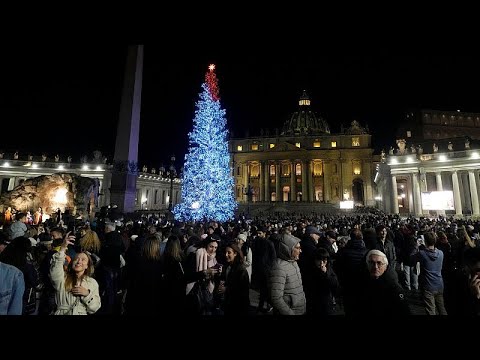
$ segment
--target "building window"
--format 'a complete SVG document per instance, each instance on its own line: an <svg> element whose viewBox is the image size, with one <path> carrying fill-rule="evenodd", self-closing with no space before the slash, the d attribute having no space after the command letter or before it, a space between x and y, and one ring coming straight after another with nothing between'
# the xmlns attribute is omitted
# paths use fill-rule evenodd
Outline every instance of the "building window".
<svg viewBox="0 0 480 360"><path fill-rule="evenodd" d="M260 170L259 168L259 164L250 164L250 176L253 177L258 177L259 175Z"/></svg>
<svg viewBox="0 0 480 360"><path fill-rule="evenodd" d="M270 176L275 176L276 174L276 169L275 165L270 165Z"/></svg>
<svg viewBox="0 0 480 360"><path fill-rule="evenodd" d="M239 165L237 168L237 176L240 176L240 173L241 169Z"/></svg>
<svg viewBox="0 0 480 360"><path fill-rule="evenodd" d="M295 167L295 171L296 175L301 175L302 173L301 164L296 164Z"/></svg>
<svg viewBox="0 0 480 360"><path fill-rule="evenodd" d="M359 137L352 137L352 146L354 147L358 147L360 146L360 142Z"/></svg>
<svg viewBox="0 0 480 360"><path fill-rule="evenodd" d="M243 146L239 145L237 147L237 151L243 151Z"/></svg>
<svg viewBox="0 0 480 360"><path fill-rule="evenodd" d="M290 174L290 165L288 164L282 164L282 172L283 176L289 176Z"/></svg>
<svg viewBox="0 0 480 360"><path fill-rule="evenodd" d="M320 162L315 162L314 165L314 176L322 176L322 163Z"/></svg>
<svg viewBox="0 0 480 360"><path fill-rule="evenodd" d="M332 141L331 143L331 147L333 148L337 147L337 142L336 141Z"/></svg>
<svg viewBox="0 0 480 360"><path fill-rule="evenodd" d="M258 144L252 144L251 147L252 152L253 151L257 151L258 149Z"/></svg>
<svg viewBox="0 0 480 360"><path fill-rule="evenodd" d="M294 145L299 148L301 147L301 146L300 142L298 142Z"/></svg>
<svg viewBox="0 0 480 360"><path fill-rule="evenodd" d="M276 192L272 192L271 195L271 201L275 202L276 200Z"/></svg>
<svg viewBox="0 0 480 360"><path fill-rule="evenodd" d="M162 192L162 200L161 204L165 204L166 202L166 192L164 189Z"/></svg>
<svg viewBox="0 0 480 360"><path fill-rule="evenodd" d="M157 204L158 200L158 190L155 190L154 199L154 204Z"/></svg>
<svg viewBox="0 0 480 360"><path fill-rule="evenodd" d="M275 144L274 143L270 143L269 146L270 149L275 147Z"/></svg>
<svg viewBox="0 0 480 360"><path fill-rule="evenodd" d="M137 190L136 194L135 203L137 206L139 202L140 201L138 201L140 197L140 190Z"/></svg>
<svg viewBox="0 0 480 360"><path fill-rule="evenodd" d="M313 143L313 147L316 148L320 148L321 146L321 145L320 141L317 141Z"/></svg>
<svg viewBox="0 0 480 360"><path fill-rule="evenodd" d="M358 160L354 160L352 161L353 173L355 175L360 175L361 173L361 162Z"/></svg>

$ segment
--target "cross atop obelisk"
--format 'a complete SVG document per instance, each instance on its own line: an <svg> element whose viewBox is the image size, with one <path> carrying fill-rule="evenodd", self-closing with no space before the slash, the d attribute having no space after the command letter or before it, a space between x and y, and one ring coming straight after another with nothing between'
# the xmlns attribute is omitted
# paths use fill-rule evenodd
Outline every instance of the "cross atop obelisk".
<svg viewBox="0 0 480 360"><path fill-rule="evenodd" d="M141 99L143 64L143 45L137 45L128 47L127 61L120 110L115 146L114 163L110 191L112 204L116 204L121 212L129 213L135 210L136 183L137 177L138 149L140 122Z"/></svg>

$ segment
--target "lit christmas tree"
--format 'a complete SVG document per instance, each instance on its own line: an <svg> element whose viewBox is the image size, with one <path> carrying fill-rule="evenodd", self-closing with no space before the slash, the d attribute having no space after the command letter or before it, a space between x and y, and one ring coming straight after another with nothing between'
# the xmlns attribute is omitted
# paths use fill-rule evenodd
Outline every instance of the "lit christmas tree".
<svg viewBox="0 0 480 360"><path fill-rule="evenodd" d="M177 220L188 221L199 221L208 220L225 221L233 218L237 204L234 198L234 181L231 174L227 135L225 112L220 105L219 91L214 65L210 65L205 78L205 82L202 86L203 90L200 94L200 99L197 103L194 121L193 131L189 133L189 150L185 158L182 192L182 203L176 205L173 212Z"/></svg>

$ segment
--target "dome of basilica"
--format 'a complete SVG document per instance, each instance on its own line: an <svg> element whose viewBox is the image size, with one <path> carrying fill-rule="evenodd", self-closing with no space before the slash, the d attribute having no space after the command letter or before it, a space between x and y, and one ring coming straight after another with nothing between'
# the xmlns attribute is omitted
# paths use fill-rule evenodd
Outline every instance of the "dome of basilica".
<svg viewBox="0 0 480 360"><path fill-rule="evenodd" d="M286 121L283 127L281 135L317 135L330 134L329 124L324 119L313 112L310 107L310 99L305 90L299 100L299 110L293 113L289 120Z"/></svg>

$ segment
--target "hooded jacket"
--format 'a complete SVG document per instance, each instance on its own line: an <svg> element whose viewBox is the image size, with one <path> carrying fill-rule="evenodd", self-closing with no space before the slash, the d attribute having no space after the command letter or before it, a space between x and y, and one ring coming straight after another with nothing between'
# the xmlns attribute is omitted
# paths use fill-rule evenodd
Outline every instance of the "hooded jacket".
<svg viewBox="0 0 480 360"><path fill-rule="evenodd" d="M306 302L302 282L301 273L296 260L292 259L292 250L301 240L289 234L285 234L281 236L278 246L277 258L271 269L269 277L268 286L272 304L276 313L283 315L301 315L305 313L306 307Z"/></svg>
<svg viewBox="0 0 480 360"><path fill-rule="evenodd" d="M425 249L419 251L418 258L420 262L420 267L421 269L419 278L419 282L422 289L431 292L435 291L439 291L443 292L444 285L443 280L441 273L443 261L444 256L442 251L436 248L432 249L425 248Z"/></svg>

